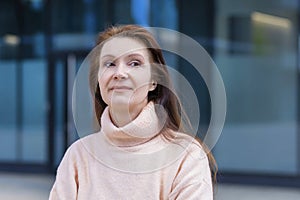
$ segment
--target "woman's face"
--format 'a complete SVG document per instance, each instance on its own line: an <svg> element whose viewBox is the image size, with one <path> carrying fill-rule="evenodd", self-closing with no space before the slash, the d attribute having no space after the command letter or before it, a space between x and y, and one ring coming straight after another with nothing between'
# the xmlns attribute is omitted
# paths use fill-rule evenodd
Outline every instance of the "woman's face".
<svg viewBox="0 0 300 200"><path fill-rule="evenodd" d="M103 46L100 55L100 63L98 75L98 79L101 95L106 104L112 107L116 107L131 108L145 106L148 102L147 98L148 92L154 90L155 88L151 79L151 70L149 53L143 44L134 39L125 37L116 37L106 42Z"/></svg>

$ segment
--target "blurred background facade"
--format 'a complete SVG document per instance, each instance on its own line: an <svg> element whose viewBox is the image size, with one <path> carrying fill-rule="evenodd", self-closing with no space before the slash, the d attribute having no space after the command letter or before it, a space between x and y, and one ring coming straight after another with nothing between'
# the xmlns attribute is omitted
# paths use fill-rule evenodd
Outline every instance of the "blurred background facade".
<svg viewBox="0 0 300 200"><path fill-rule="evenodd" d="M71 1L63 0L1 0L0 5L0 127L0 170L26 172L54 172L68 146L77 138L72 115L72 88L76 73L85 57L93 47L97 33L110 25L131 23L149 26L169 28L184 33L199 42L209 53L218 67L223 78L227 95L227 118L222 134L213 150L220 170L220 181L229 182L300 186L300 56L300 30L299 25L300 5L298 0L254 0L250 1L226 0L78 0ZM210 98L204 81L188 62L165 51L168 64L187 77L197 94L200 103L201 119L200 125L204 130L199 131L199 137L205 130L210 120Z"/></svg>

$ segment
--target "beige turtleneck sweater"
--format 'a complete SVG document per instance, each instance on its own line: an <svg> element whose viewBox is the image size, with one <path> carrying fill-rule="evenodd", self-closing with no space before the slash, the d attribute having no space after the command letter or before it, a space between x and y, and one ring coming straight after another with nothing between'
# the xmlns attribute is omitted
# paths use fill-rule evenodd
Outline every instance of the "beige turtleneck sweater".
<svg viewBox="0 0 300 200"><path fill-rule="evenodd" d="M160 132L160 125L163 120L158 118L154 109L154 105L151 101L143 110L135 120L123 127L119 128L113 125L109 115L108 108L106 108L101 118L101 131L78 140L70 146L59 166L57 172L56 180L51 191L49 200L93 200L106 199L111 200L128 199L139 200L143 199L151 200L166 199L189 200L193 199L198 200L213 200L211 176L207 157L201 146L191 137L185 134L176 132L169 130L176 138L170 141L164 138Z"/></svg>

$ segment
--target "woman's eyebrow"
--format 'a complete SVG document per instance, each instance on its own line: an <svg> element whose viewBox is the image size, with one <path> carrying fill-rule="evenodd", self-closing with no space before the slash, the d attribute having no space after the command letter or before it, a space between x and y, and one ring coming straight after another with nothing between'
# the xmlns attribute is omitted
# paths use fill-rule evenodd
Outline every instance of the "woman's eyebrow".
<svg viewBox="0 0 300 200"><path fill-rule="evenodd" d="M135 56L143 58L145 57L141 54L137 53L133 53L133 54L126 55L129 57L135 57Z"/></svg>
<svg viewBox="0 0 300 200"><path fill-rule="evenodd" d="M101 58L110 57L115 57L112 55L109 54L101 56Z"/></svg>
<svg viewBox="0 0 300 200"><path fill-rule="evenodd" d="M136 53L132 53L130 54L125 55L127 54L122 55L126 57L140 57L144 59L144 56L142 54ZM110 54L106 54L106 55L101 56L101 59L106 58L115 58L115 56ZM122 57L122 56L119 56L115 59Z"/></svg>

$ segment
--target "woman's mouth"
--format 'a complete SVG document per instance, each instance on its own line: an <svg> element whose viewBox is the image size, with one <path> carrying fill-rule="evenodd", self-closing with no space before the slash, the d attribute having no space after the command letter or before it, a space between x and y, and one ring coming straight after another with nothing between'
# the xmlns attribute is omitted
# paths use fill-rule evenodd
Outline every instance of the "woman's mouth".
<svg viewBox="0 0 300 200"><path fill-rule="evenodd" d="M110 88L110 90L117 91L124 91L131 90L131 88L127 86L114 86Z"/></svg>

